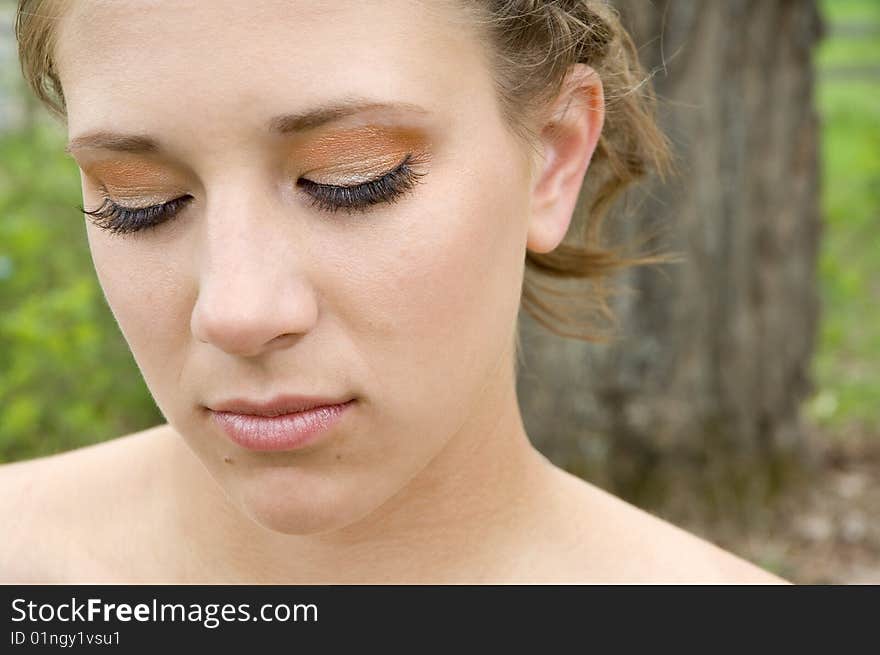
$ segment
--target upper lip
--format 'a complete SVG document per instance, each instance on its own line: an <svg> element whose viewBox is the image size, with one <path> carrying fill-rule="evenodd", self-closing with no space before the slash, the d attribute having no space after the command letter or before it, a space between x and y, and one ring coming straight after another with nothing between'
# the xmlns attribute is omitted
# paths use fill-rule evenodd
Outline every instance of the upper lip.
<svg viewBox="0 0 880 655"><path fill-rule="evenodd" d="M318 396L290 395L278 395L267 401L253 401L245 399L232 399L208 405L209 409L220 412L228 412L240 414L271 417L303 411L319 407L337 405L347 402L352 399L351 397L337 398Z"/></svg>

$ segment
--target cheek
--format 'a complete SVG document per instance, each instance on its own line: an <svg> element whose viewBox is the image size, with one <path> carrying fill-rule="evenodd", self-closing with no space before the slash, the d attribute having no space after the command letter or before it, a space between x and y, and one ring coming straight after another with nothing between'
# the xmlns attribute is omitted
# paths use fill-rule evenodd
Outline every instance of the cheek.
<svg viewBox="0 0 880 655"><path fill-rule="evenodd" d="M87 229L88 239L97 275L109 306L148 385L152 387L160 370L178 372L183 365L182 358L189 340L189 309L192 305L191 294L173 263L179 259L171 246L161 248L113 236L90 224Z"/></svg>
<svg viewBox="0 0 880 655"><path fill-rule="evenodd" d="M399 416L413 416L413 408L454 418L453 408L473 399L512 339L520 299L526 240L527 183L512 165L506 171L498 162L509 161L495 152L485 160L492 165L462 172L460 167L451 167L446 179L431 186L432 190L401 212L394 231L380 230L385 242L368 244L379 257L364 258L361 270L354 272L363 283L359 288L360 298L349 305L359 308L361 316L349 315L345 322L358 327L367 343L360 348L370 356L374 389L394 389L382 399L397 408Z"/></svg>

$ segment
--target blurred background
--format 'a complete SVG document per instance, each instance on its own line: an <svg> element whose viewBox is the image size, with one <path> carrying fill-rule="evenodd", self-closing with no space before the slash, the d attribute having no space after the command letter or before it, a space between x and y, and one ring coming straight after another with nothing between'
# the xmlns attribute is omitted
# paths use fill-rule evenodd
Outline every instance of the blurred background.
<svg viewBox="0 0 880 655"><path fill-rule="evenodd" d="M615 0L659 95L661 121L675 149L679 173L672 181L651 181L625 198L613 223L619 235L658 234L654 247L682 254L681 263L627 271L614 298L618 337L612 342L594 345L555 336L522 314L524 358L518 386L527 430L538 447L560 465L638 505L797 583L880 583L880 109L880 0L732 0L710 4L689 0ZM86 242L77 167L63 152L66 135L24 90L13 31L15 2L0 0L0 463L52 454L163 423L97 284Z"/></svg>

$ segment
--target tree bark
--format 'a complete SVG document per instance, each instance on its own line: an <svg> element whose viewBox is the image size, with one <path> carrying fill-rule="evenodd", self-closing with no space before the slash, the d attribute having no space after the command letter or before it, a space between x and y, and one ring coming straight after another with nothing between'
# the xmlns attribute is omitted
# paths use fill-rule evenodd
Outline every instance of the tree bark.
<svg viewBox="0 0 880 655"><path fill-rule="evenodd" d="M676 152L679 175L663 184L653 180L626 199L637 211L608 219L625 238L661 228L665 230L661 249L681 254L681 263L630 270L622 277L632 292L621 294L613 301L622 334L615 342L597 346L556 337L521 312L522 358L518 390L527 430L539 449L565 468L603 481L623 495L635 498L664 462L684 458L702 468L721 471L740 461L752 467L805 456L805 428L799 408L812 389L809 371L818 319L817 262L820 227L819 202L818 120L814 109L812 51L823 29L813 0L729 0L713 2L618 0L614 3L629 29L660 98L660 121Z"/></svg>

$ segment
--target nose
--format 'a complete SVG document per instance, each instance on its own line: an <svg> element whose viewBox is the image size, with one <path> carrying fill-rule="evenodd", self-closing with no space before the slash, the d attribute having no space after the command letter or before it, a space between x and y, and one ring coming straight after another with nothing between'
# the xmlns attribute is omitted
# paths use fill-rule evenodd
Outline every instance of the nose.
<svg viewBox="0 0 880 655"><path fill-rule="evenodd" d="M243 217L226 219L205 216L201 253L197 257L199 264L198 293L191 316L191 331L195 338L233 355L253 357L270 350L288 345L313 328L317 320L318 310L315 290L308 281L302 256L306 249L296 247L297 241L278 224L277 219L253 220Z"/></svg>

